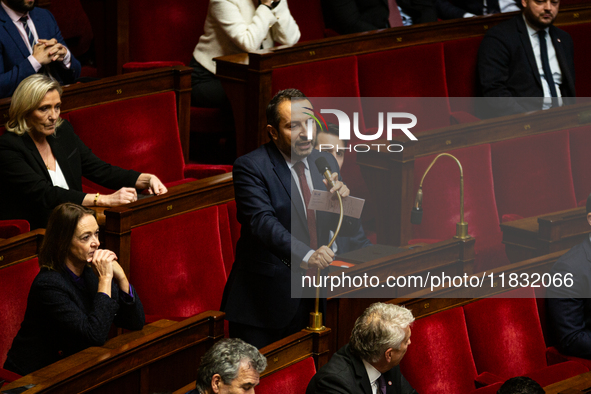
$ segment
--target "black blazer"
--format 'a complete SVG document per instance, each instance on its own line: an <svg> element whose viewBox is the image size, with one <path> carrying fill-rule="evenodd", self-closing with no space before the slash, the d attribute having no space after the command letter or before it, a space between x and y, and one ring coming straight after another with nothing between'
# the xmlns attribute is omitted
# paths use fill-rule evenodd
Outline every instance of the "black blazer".
<svg viewBox="0 0 591 394"><path fill-rule="evenodd" d="M348 344L336 352L332 357L327 364L322 367L311 380L306 390L306 394L342 394L346 393L355 394L372 394L371 385L368 375L362 360L352 354ZM386 381L393 383L387 385L387 394L416 394L416 392L408 382L402 375L398 365L389 371L383 374Z"/></svg>
<svg viewBox="0 0 591 394"><path fill-rule="evenodd" d="M389 28L389 11L388 0L322 0L321 3L326 26L336 31L340 34L347 34Z"/></svg>
<svg viewBox="0 0 591 394"><path fill-rule="evenodd" d="M481 43L478 54L478 76L482 97L501 98L487 102L494 107L492 116L513 114L542 109L542 99L536 100L515 100L511 98L543 98L543 88L534 54L523 17L519 15L490 29ZM562 76L561 94L565 99L565 105L574 101L568 97L575 97L575 84L574 51L573 42L569 34L551 25L549 31L561 70Z"/></svg>
<svg viewBox="0 0 591 394"><path fill-rule="evenodd" d="M30 290L24 319L8 353L5 368L22 375L28 374L68 356L92 346L102 346L105 342L112 324L131 330L142 330L145 320L143 307L135 290L133 301L126 301L115 282L112 283L111 298L103 293L98 293L98 278L90 267L86 267L82 274L85 284L84 289L73 282L69 273L53 271L43 268L34 280Z"/></svg>
<svg viewBox="0 0 591 394"><path fill-rule="evenodd" d="M591 359L591 243L589 239L574 247L568 252L559 258L550 272L553 276L559 273L564 280L565 274L572 274L573 286L549 287L546 293L547 299L548 321L554 335L558 349L564 354Z"/></svg>
<svg viewBox="0 0 591 394"><path fill-rule="evenodd" d="M457 0L453 1L447 0L436 0L436 5L437 15L443 20L463 18L464 13L471 13L475 15L483 15L483 0Z"/></svg>
<svg viewBox="0 0 591 394"><path fill-rule="evenodd" d="M65 202L81 204L86 194L82 192L82 176L105 187L116 190L122 187L134 187L140 173L130 170L125 170L104 162L94 155L75 134L71 124L65 120L52 136L47 138L53 153L62 171L70 189L68 190L53 186L49 173L33 141L28 134L20 136L7 132L0 137L0 183L2 187L0 191L0 219L24 219L29 221L32 229L45 227L51 211L58 205Z"/></svg>
<svg viewBox="0 0 591 394"><path fill-rule="evenodd" d="M269 142L250 153L238 158L234 164L233 171L237 218L241 225L241 234L237 244L235 261L224 290L221 310L225 312L227 321L263 328L284 329L293 319L300 303L302 270L299 265L310 249L310 240L302 198L297 191L297 187L285 160L273 142ZM308 157L314 189L326 190L322 176L316 169L315 160L321 156L325 158L333 170L338 171L338 166L333 156L327 153L314 150ZM327 240L330 229L335 230L338 215L324 212L316 212L318 240ZM350 236L358 233L360 221L345 216L340 234ZM291 190L296 190L292 197Z"/></svg>
<svg viewBox="0 0 591 394"><path fill-rule="evenodd" d="M0 6L0 98L10 97L20 82L25 78L36 73L28 60L30 53L18 30L4 9ZM28 13L34 23L39 39L55 39L64 46L66 45L58 26L52 14L47 10L37 7ZM62 84L72 83L80 75L81 66L70 51L71 61L70 69L65 68L61 62L53 62L49 65L52 76Z"/></svg>

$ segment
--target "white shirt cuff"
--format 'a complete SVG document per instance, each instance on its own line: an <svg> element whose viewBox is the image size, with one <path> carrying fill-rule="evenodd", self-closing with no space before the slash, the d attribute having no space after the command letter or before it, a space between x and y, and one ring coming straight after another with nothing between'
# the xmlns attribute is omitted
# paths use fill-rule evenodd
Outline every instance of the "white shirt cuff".
<svg viewBox="0 0 591 394"><path fill-rule="evenodd" d="M308 269L308 263L309 259L314 252L315 252L314 250L310 250L304 257L302 263L301 261L300 267L303 269Z"/></svg>

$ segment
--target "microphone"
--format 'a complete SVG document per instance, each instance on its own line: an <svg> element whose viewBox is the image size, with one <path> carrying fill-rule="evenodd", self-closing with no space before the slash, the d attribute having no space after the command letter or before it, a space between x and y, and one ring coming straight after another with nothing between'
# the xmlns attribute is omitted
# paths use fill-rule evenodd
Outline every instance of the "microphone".
<svg viewBox="0 0 591 394"><path fill-rule="evenodd" d="M411 211L411 224L420 225L422 221L423 212L422 207L422 200L423 196L422 187L421 188L420 186L415 199L415 203Z"/></svg>
<svg viewBox="0 0 591 394"><path fill-rule="evenodd" d="M327 179L328 183L331 188L335 186L334 183L331 178L332 174L330 166L327 161L324 157L319 157L315 162L316 165L319 172Z"/></svg>

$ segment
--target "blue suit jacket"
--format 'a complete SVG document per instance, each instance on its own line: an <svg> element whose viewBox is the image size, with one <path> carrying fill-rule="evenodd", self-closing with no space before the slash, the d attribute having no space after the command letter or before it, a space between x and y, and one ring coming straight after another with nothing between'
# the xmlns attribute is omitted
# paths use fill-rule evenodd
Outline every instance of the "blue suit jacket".
<svg viewBox="0 0 591 394"><path fill-rule="evenodd" d="M297 192L292 195L290 191L298 189L283 156L271 141L234 162L233 174L238 220L241 224L241 235L237 245L235 261L224 291L221 310L225 312L227 320L256 327L279 329L286 327L294 317L300 302L302 270L299 265L310 249L309 244L310 240L302 198ZM332 169L339 169L336 161L331 154L314 150L308 158L314 189L327 190L317 169L314 162L321 156L325 157ZM326 240L330 229L335 229L338 215L324 212L316 212L318 240ZM358 233L360 224L358 220L345 216L341 232L349 236ZM292 285L294 290L292 299Z"/></svg>
<svg viewBox="0 0 591 394"><path fill-rule="evenodd" d="M30 53L18 30L4 9L0 6L0 98L10 97L21 81L27 77L34 74L35 70L27 59ZM64 46L66 45L53 15L47 10L40 8L35 8L28 13L34 23L39 39L55 39ZM70 69L65 68L61 62L53 62L50 66L51 73L62 85L71 83L80 76L81 66L71 53L71 64Z"/></svg>

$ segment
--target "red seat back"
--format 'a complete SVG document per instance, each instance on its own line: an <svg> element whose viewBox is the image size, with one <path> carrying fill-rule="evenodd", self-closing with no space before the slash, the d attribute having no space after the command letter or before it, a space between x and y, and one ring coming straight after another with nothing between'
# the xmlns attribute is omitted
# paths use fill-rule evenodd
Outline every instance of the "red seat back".
<svg viewBox="0 0 591 394"><path fill-rule="evenodd" d="M100 105L73 111L68 114L75 131L82 141L103 161L124 168L157 175L165 183L176 181L183 179L184 161L181 148L176 111L175 92L167 92ZM98 185L88 184L100 192L106 191Z"/></svg>
<svg viewBox="0 0 591 394"><path fill-rule="evenodd" d="M418 393L468 393L475 388L474 379L477 375L471 352L467 329L462 308L458 307L416 320L411 327L412 332L411 341L406 354L400 365L402 374Z"/></svg>
<svg viewBox="0 0 591 394"><path fill-rule="evenodd" d="M502 234L497 213L492 170L490 144L484 144L448 152L457 157L462 165L464 173L464 219L468 224L469 234L476 238L475 272L503 265L508 262L502 243ZM423 217L422 224L413 226L413 239L449 239L456 233L456 223L460 221L460 188L459 169L453 158L441 157L427 174L423 186ZM418 158L415 162L414 187L416 192L425 171L436 155Z"/></svg>
<svg viewBox="0 0 591 394"><path fill-rule="evenodd" d="M230 271L234 261L234 250L230 223L228 209L227 204L217 205L218 210L219 222L219 226L221 245L225 269L226 277L229 276Z"/></svg>
<svg viewBox="0 0 591 394"><path fill-rule="evenodd" d="M156 61L179 61L188 66L195 47L203 31L209 5L209 1L202 0L198 1L185 1L173 0L164 2L153 0L129 0L129 61L139 62Z"/></svg>
<svg viewBox="0 0 591 394"><path fill-rule="evenodd" d="M5 239L13 237L30 231L30 224L25 220L0 220L0 239Z"/></svg>
<svg viewBox="0 0 591 394"><path fill-rule="evenodd" d="M507 214L515 214L524 217L529 217L577 207L574 190L570 158L569 131L560 131L497 142L491 145L493 175L498 212L500 217Z"/></svg>
<svg viewBox="0 0 591 394"><path fill-rule="evenodd" d="M229 220L231 233L233 250L235 255L236 249L236 245L238 240L240 236L241 226L237 219L237 212L236 203L234 199L226 204L228 212L228 218ZM229 275L229 270L228 273Z"/></svg>
<svg viewBox="0 0 591 394"><path fill-rule="evenodd" d="M4 364L8 352L24 318L29 290L34 279L39 272L39 267L38 260L36 257L10 266L0 268L0 367Z"/></svg>
<svg viewBox="0 0 591 394"><path fill-rule="evenodd" d="M523 297L527 298L490 298L477 301L464 306L464 310L470 343L475 364L478 372L490 372L504 379L523 375L546 367L545 345L538 314L535 296L532 288L523 288L504 294L508 296Z"/></svg>
<svg viewBox="0 0 591 394"><path fill-rule="evenodd" d="M477 59L478 49L483 37L473 37L464 39L445 41L444 46L445 68L446 82L450 99L450 106L452 111L465 111L470 113L474 113L474 104L472 98L478 96L477 91Z"/></svg>
<svg viewBox="0 0 591 394"><path fill-rule="evenodd" d="M584 126L569 131L570 141L570 154L571 164L576 200L579 202L584 202L591 192L591 171L589 171L589 153L591 150L591 126Z"/></svg>
<svg viewBox="0 0 591 394"><path fill-rule="evenodd" d="M299 42L320 39L324 38L325 34L325 29L324 18L322 12L321 2L317 0L290 0L288 3L291 14L295 20L299 28L301 35Z"/></svg>
<svg viewBox="0 0 591 394"><path fill-rule="evenodd" d="M260 380L260 384L256 388L256 394L274 394L278 393L305 394L307 386L316 372L314 361L311 356L305 359L289 366L283 369L266 376Z"/></svg>
<svg viewBox="0 0 591 394"><path fill-rule="evenodd" d="M90 49L93 37L93 33L90 21L82 6L80 0L62 0L50 2L49 10L54 16L59 27L61 33L69 48L76 57L84 54Z"/></svg>
<svg viewBox="0 0 591 394"><path fill-rule="evenodd" d="M396 100L391 99L372 102L371 108L364 108L365 112L366 127L378 127L377 112L409 112L415 115L419 121L412 131L421 131L450 125L450 113L447 99L439 99L437 104L431 103L427 104L424 98L433 97L448 98L448 92L445 80L445 68L442 43L437 43L410 47L362 55L358 56L359 72L359 89L362 97L378 97L405 98Z"/></svg>
<svg viewBox="0 0 591 394"><path fill-rule="evenodd" d="M587 50L582 50L579 48L588 48L591 44L591 23L585 23L583 24L577 24L561 26L561 28L570 34L573 40L575 50L574 52L575 74L576 74L575 85L576 93L577 97L591 97L591 76L588 72L588 65L591 64L591 53ZM579 2L583 2L580 0L568 0L570 5Z"/></svg>
<svg viewBox="0 0 591 394"><path fill-rule="evenodd" d="M217 205L207 208L186 213L134 228L131 233L131 243L130 282L135 286L144 306L147 315L186 317L209 310L219 310L226 279L220 236L218 210Z"/></svg>

